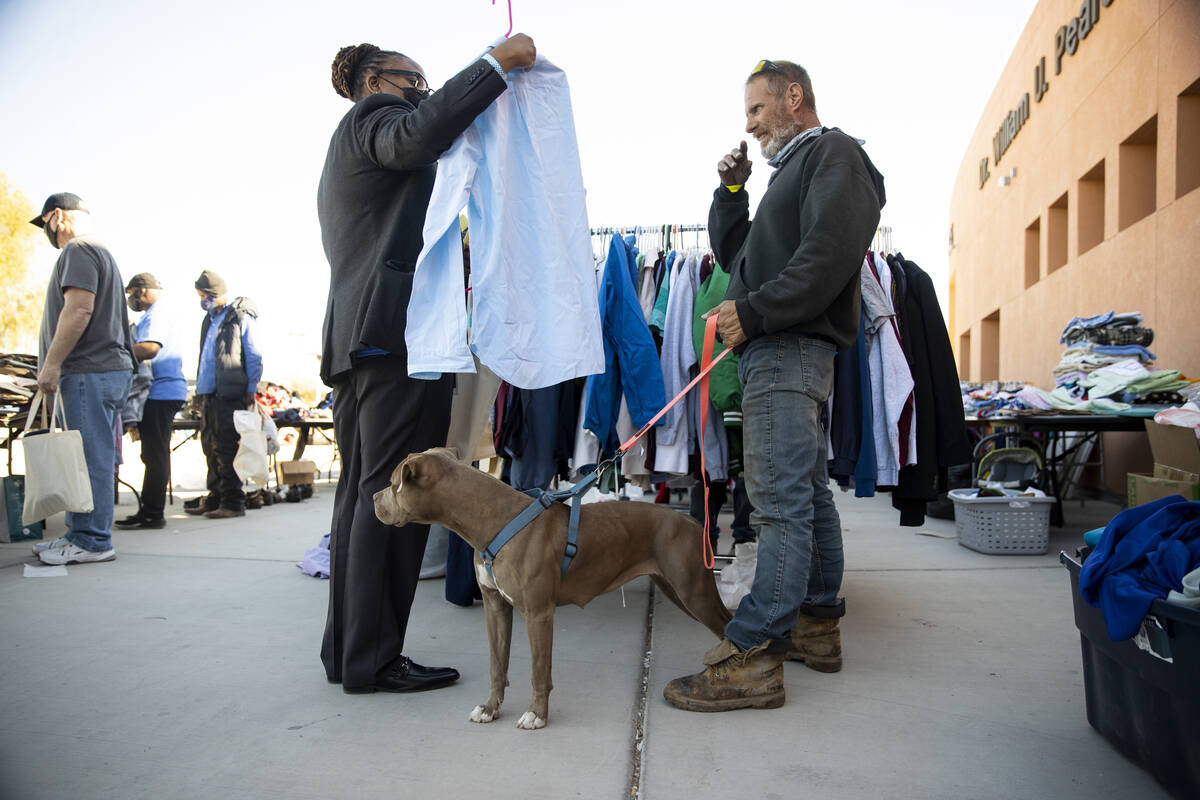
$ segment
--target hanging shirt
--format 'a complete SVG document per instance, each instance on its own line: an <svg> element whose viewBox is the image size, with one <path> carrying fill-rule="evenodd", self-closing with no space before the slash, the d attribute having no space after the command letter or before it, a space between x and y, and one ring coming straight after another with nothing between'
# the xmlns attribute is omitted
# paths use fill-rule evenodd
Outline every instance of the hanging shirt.
<svg viewBox="0 0 1200 800"><path fill-rule="evenodd" d="M405 335L410 376L430 379L444 372L474 372L473 349L480 361L513 386L532 390L604 371L605 363L583 184L566 74L539 55L533 69L510 73L508 91L495 100L441 157L423 231L424 244L414 274ZM471 233L473 317L468 345L459 214L466 205Z"/></svg>
<svg viewBox="0 0 1200 800"><path fill-rule="evenodd" d="M696 292L694 281L698 274L698 260L694 255L685 258L681 255L677 260L670 276L671 288L666 311L661 360L661 369L667 397L675 397L691 379L691 368L697 361L692 339L692 314ZM688 472L688 460L696 440L696 428L691 421L698 420L698 414L689 413L689 408L695 404L693 392L685 403L677 404L667 411L656 434L655 469L661 472L684 474Z"/></svg>

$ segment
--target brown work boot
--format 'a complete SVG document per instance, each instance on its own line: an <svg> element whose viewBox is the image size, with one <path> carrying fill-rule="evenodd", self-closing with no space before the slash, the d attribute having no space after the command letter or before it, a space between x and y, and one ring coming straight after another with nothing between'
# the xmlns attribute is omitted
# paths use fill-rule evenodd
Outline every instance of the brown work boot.
<svg viewBox="0 0 1200 800"><path fill-rule="evenodd" d="M807 666L817 671L831 673L840 671L843 663L838 617L819 617L808 614L802 608L798 619L791 632L792 650L787 653L787 659L803 662Z"/></svg>
<svg viewBox="0 0 1200 800"><path fill-rule="evenodd" d="M205 517L211 519L222 519L245 516L245 511L239 509L220 508L210 511L204 514Z"/></svg>
<svg viewBox="0 0 1200 800"><path fill-rule="evenodd" d="M768 654L765 644L743 651L727 638L704 656L705 670L697 674L674 679L664 688L664 696L668 703L680 709L702 712L715 712L746 708L779 708L785 702L785 688L783 682L783 654Z"/></svg>

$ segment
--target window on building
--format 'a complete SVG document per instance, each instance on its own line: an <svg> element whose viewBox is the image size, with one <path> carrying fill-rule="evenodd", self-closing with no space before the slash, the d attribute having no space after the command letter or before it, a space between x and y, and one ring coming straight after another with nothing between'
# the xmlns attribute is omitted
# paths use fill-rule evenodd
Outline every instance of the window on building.
<svg viewBox="0 0 1200 800"><path fill-rule="evenodd" d="M1081 255L1105 240L1105 162L1101 160L1079 180L1077 188L1078 220L1078 250Z"/></svg>
<svg viewBox="0 0 1200 800"><path fill-rule="evenodd" d="M1156 114L1120 144L1118 156L1119 181L1118 186L1118 229L1123 230L1154 212L1156 205L1157 116Z"/></svg>
<svg viewBox="0 0 1200 800"><path fill-rule="evenodd" d="M1068 259L1067 251L1068 243L1068 195L1065 193L1052 203L1047 212L1047 274L1051 273L1065 265Z"/></svg>
<svg viewBox="0 0 1200 800"><path fill-rule="evenodd" d="M1025 253L1024 257L1025 279L1025 289L1033 286L1040 279L1040 218L1035 220L1025 229Z"/></svg>
<svg viewBox="0 0 1200 800"><path fill-rule="evenodd" d="M1176 198L1180 197L1200 186L1200 78L1178 96L1177 113L1176 172Z"/></svg>
<svg viewBox="0 0 1200 800"><path fill-rule="evenodd" d="M959 346L957 356L959 380L966 381L970 380L970 360L971 334L969 330L959 336Z"/></svg>
<svg viewBox="0 0 1200 800"><path fill-rule="evenodd" d="M979 372L979 380L984 381L1000 380L1000 311L997 309L981 321L980 332L980 347L981 345Z"/></svg>

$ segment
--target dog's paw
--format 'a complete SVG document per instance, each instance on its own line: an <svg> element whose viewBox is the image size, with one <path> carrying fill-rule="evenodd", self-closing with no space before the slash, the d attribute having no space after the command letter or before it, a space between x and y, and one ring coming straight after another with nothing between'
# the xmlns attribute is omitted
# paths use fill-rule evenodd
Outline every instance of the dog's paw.
<svg viewBox="0 0 1200 800"><path fill-rule="evenodd" d="M526 711L516 723L517 729L534 730L546 727L546 720L536 716L533 711Z"/></svg>
<svg viewBox="0 0 1200 800"><path fill-rule="evenodd" d="M469 717L470 721L478 723L490 723L498 716L498 712L488 711L485 706L479 705L474 708Z"/></svg>

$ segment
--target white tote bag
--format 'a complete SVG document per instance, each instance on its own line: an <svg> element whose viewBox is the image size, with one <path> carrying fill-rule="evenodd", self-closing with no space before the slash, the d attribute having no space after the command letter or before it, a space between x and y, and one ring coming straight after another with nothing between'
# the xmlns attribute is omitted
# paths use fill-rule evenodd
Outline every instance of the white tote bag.
<svg viewBox="0 0 1200 800"><path fill-rule="evenodd" d="M80 431L67 429L61 403L61 393L55 392L52 417L47 422L47 409L43 406L44 394L40 389L32 401L24 431L21 435L26 471L26 491L23 512L23 524L28 525L63 511L90 513L94 507L89 475ZM30 431L40 406L43 431Z"/></svg>
<svg viewBox="0 0 1200 800"><path fill-rule="evenodd" d="M265 487L268 481L268 468L267 435L262 431L263 421L257 410L237 410L233 412L235 428L239 434L239 446L233 462L234 470L242 480L252 482Z"/></svg>

